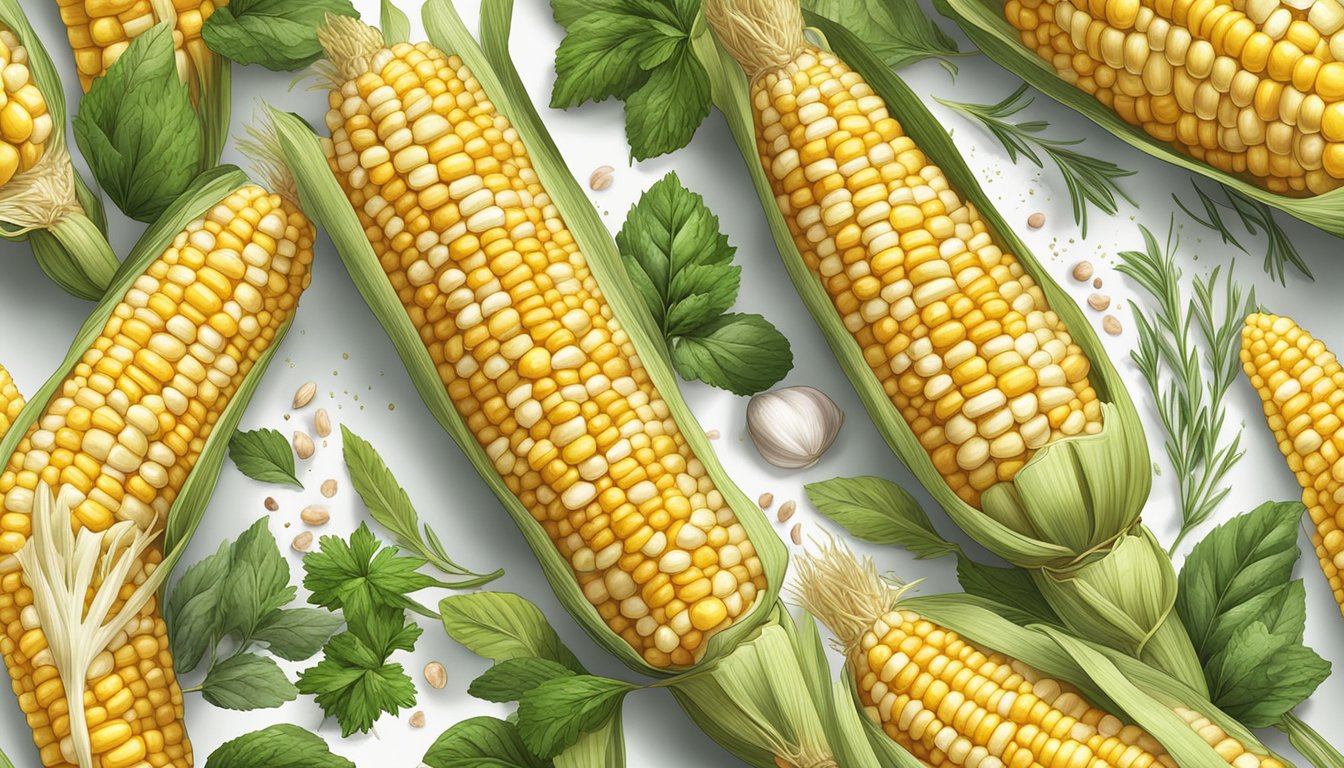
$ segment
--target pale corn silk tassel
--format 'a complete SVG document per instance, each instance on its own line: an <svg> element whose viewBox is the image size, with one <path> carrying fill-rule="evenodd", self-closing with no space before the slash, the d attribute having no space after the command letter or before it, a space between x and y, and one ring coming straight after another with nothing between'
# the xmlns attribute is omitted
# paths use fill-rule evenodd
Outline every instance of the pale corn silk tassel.
<svg viewBox="0 0 1344 768"><path fill-rule="evenodd" d="M849 657L858 649L865 633L871 629L876 621L891 611L902 594L914 584L894 586L882 579L871 557L858 558L846 544L831 537L816 542L820 551L816 554L807 552L795 558L796 580L790 590L797 602L826 626L834 635L836 648Z"/></svg>
<svg viewBox="0 0 1344 768"><path fill-rule="evenodd" d="M381 31L357 19L329 13L316 34L328 60L318 67L320 75L328 87L339 90L344 83L352 81L369 71L369 62L376 52L386 47Z"/></svg>
<svg viewBox="0 0 1344 768"><path fill-rule="evenodd" d="M253 122L245 129L245 136L238 138L238 150L251 159L256 176L274 192L298 208L302 209L296 178L284 158L283 147L275 123L266 111L260 110L254 114Z"/></svg>
<svg viewBox="0 0 1344 768"><path fill-rule="evenodd" d="M73 165L64 145L52 142L46 146L43 155L33 167L15 176L0 188L0 222L8 223L7 234L17 235L39 230L52 230L67 216L84 212L76 194Z"/></svg>
<svg viewBox="0 0 1344 768"><path fill-rule="evenodd" d="M706 19L730 55L740 63L749 79L753 81L763 74L782 68L794 60L805 45L803 34L805 25L798 0L705 0Z"/></svg>

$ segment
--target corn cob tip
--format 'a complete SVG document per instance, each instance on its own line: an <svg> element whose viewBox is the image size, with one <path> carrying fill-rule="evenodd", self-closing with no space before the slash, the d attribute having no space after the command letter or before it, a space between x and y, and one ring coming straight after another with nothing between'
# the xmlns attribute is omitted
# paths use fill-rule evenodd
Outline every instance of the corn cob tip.
<svg viewBox="0 0 1344 768"><path fill-rule="evenodd" d="M281 141L269 105L264 104L254 114L253 121L246 127L244 137L239 137L238 146L241 152L252 160L253 170L260 181L295 207L301 207L296 180L291 169L285 160Z"/></svg>
<svg viewBox="0 0 1344 768"><path fill-rule="evenodd" d="M783 67L793 60L804 45L803 32L805 26L798 0L705 0L706 19L729 54L742 65L749 79L754 80L765 72Z"/></svg>
<svg viewBox="0 0 1344 768"><path fill-rule="evenodd" d="M847 654L857 649L864 635L871 627L875 619L887 613L910 585L895 586L881 578L871 557L858 557L845 542L828 536L818 542L818 553L805 552L796 559L797 577L790 591L797 602L832 631L841 650Z"/></svg>
<svg viewBox="0 0 1344 768"><path fill-rule="evenodd" d="M386 46L380 30L355 18L328 13L317 33L318 41L324 51L330 67L324 74L328 86L338 88L346 81L353 80L368 71L370 57Z"/></svg>
<svg viewBox="0 0 1344 768"><path fill-rule="evenodd" d="M14 231L10 234L19 234L39 229L52 230L65 217L83 210L77 198L71 161L67 150L61 145L49 146L33 167L13 177L0 188L0 220L10 224Z"/></svg>

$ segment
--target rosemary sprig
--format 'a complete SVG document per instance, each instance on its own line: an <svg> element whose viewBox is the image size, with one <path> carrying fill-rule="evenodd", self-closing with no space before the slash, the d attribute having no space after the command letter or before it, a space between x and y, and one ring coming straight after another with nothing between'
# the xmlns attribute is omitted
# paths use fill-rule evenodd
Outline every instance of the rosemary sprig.
<svg viewBox="0 0 1344 768"><path fill-rule="evenodd" d="M1074 218L1085 238L1087 233L1087 206L1091 204L1110 216L1118 210L1117 197L1133 205L1137 203L1119 186L1119 179L1135 174L1108 161L1070 149L1083 141L1053 139L1040 135L1050 124L1043 120L1030 120L1015 122L1010 119L1033 103L1034 98L1026 95L1028 85L1024 84L1005 99L993 105L973 104L937 99L939 103L979 123L1004 146L1011 160L1016 164L1019 154L1040 168L1044 168L1042 153L1057 166L1067 186L1072 204Z"/></svg>
<svg viewBox="0 0 1344 768"><path fill-rule="evenodd" d="M1180 288L1181 271L1174 262L1179 241L1170 233L1164 250L1147 228L1140 227L1146 245L1143 251L1121 251L1119 271L1135 280L1154 300L1151 315L1136 302L1130 301L1139 335L1138 347L1131 355L1149 387L1167 436L1164 449L1179 481L1182 526L1168 553L1174 553L1186 535L1209 517L1230 490L1223 480L1243 454L1240 444L1241 429L1225 439L1224 396L1238 372L1240 331L1245 316L1256 307L1254 289L1244 292L1229 267L1220 290L1221 267L1193 281L1193 301L1187 301Z"/></svg>
<svg viewBox="0 0 1344 768"><path fill-rule="evenodd" d="M1266 205L1226 187L1221 187L1226 201L1217 200L1192 180L1192 186L1204 210L1204 218L1193 212L1178 195L1172 194L1173 199L1185 214L1203 226L1219 234L1223 243L1232 245L1249 254L1247 250L1232 234L1222 216L1222 208L1230 209L1236 214L1245 230L1253 237L1263 230L1267 241L1263 271L1286 286L1286 269L1289 265L1308 280L1314 280L1312 273L1293 244L1274 218L1272 210Z"/></svg>

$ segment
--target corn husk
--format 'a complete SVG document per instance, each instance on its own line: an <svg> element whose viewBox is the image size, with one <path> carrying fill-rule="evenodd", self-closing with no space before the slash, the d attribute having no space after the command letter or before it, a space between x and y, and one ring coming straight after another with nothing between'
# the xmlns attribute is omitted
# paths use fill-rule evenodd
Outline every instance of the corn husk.
<svg viewBox="0 0 1344 768"><path fill-rule="evenodd" d="M1141 129L1129 124L1090 95L1061 79L1045 60L1021 43L1018 31L1010 25L1002 15L1002 3L997 0L934 0L934 6L943 14L957 23L980 51L1041 92L1092 121L1126 143L1148 154L1218 182L1246 196L1278 209L1334 235L1344 236L1344 188L1309 197L1296 197L1269 192L1241 176L1221 171L1178 151L1173 147L1150 136Z"/></svg>
<svg viewBox="0 0 1344 768"><path fill-rule="evenodd" d="M690 445L748 533L763 564L768 585L749 612L734 625L710 638L700 666L724 657L767 619L777 597L786 564L786 551L759 508L732 484L680 394L662 337L636 298L612 239L564 163L510 65L493 68L449 2L435 1L424 6L424 19L431 41L442 50L462 57L500 112L508 117L529 150L533 165L585 256L593 274ZM451 401L420 338L387 279L314 134L300 118L272 110L276 132L289 168L293 169L304 208L328 233L358 290L388 334L428 410L458 444L519 527L562 603L594 640L636 672L664 678L679 670L654 668L609 628L582 594L571 567L527 509L510 492ZM501 36L500 45L507 45L507 10L504 3L488 3L485 10L504 18L487 33Z"/></svg>
<svg viewBox="0 0 1344 768"><path fill-rule="evenodd" d="M41 160L30 170L16 175L0 189L0 238L29 242L39 266L60 288L81 299L96 300L102 297L118 268L118 260L107 240L105 214L99 197L92 191L72 165L66 141L67 113L62 82L38 36L31 26L18 0L0 0L0 19L20 40L27 51L30 73L44 98L54 126Z"/></svg>

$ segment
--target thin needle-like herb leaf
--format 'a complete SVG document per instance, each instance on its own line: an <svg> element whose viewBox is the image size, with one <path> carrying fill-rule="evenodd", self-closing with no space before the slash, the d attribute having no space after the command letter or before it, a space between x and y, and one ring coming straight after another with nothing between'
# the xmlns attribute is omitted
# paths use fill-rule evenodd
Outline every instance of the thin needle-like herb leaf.
<svg viewBox="0 0 1344 768"><path fill-rule="evenodd" d="M1119 186L1119 179L1135 174L1108 161L1070 149L1083 141L1053 139L1040 134L1050 125L1044 120L1014 121L1010 119L1031 105L1034 99L1025 94L1028 86L1024 84L1002 101L991 105L973 104L936 99L941 104L979 123L1004 146L1014 164L1021 155L1039 167L1044 169L1043 154L1055 164L1063 177L1071 199L1074 218L1085 238L1087 231L1087 206L1092 205L1109 215L1117 212L1119 198L1133 205L1137 203Z"/></svg>
<svg viewBox="0 0 1344 768"><path fill-rule="evenodd" d="M1240 330L1244 317L1256 306L1254 290L1243 292L1229 268L1220 290L1221 268L1216 268L1206 277L1192 280L1193 299L1187 301L1180 288L1181 271L1174 262L1178 244L1170 235L1164 249L1147 229L1141 227L1145 250L1120 252L1120 272L1134 279L1152 298L1150 309L1130 301L1138 333L1138 348L1131 353L1153 396L1166 435L1165 450L1179 483L1182 526L1170 550L1173 554L1188 533L1209 518L1230 490L1224 480L1242 455L1240 428L1225 438L1224 398L1239 369Z"/></svg>
<svg viewBox="0 0 1344 768"><path fill-rule="evenodd" d="M1192 186L1206 214L1203 218L1189 209L1179 196L1173 194L1173 199L1186 215L1204 227L1217 233L1224 243L1232 244L1244 252L1250 253L1230 232L1221 212L1224 208L1232 210L1237 216L1247 233L1254 237L1263 231L1267 240L1263 266L1265 273L1286 286L1286 274L1288 265L1308 280L1315 280L1313 275L1298 251L1273 216L1273 211L1267 205L1226 187L1221 187L1225 200L1218 200L1192 181Z"/></svg>

